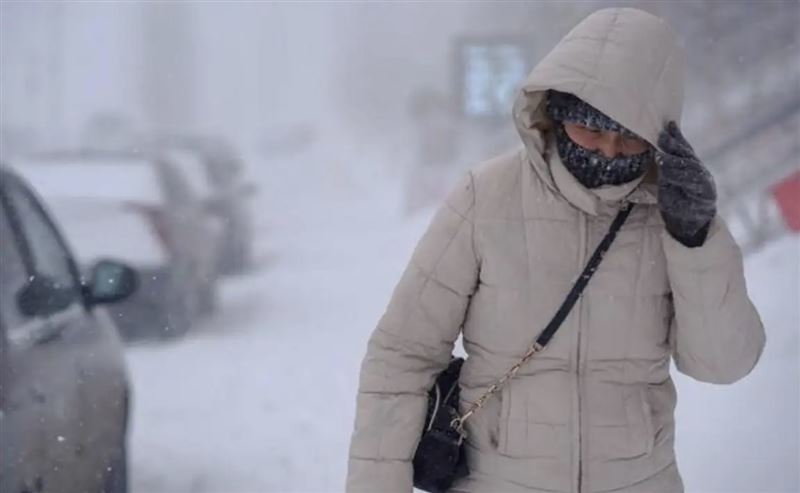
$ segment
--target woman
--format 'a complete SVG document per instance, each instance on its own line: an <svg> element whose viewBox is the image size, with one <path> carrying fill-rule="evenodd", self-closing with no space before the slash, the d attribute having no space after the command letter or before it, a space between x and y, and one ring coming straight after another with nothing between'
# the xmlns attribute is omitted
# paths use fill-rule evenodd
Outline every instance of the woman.
<svg viewBox="0 0 800 493"><path fill-rule="evenodd" d="M412 491L412 459L425 420L427 393L436 375L447 366L455 339L461 334L468 357L460 376L462 412L519 360L559 306L622 205L631 202L635 207L581 297L547 347L533 358L466 423L469 476L455 483L454 492L679 492L684 490L674 457L674 412L676 397L669 371L671 357L680 371L706 383L731 383L747 375L758 361L766 340L762 324L746 292L740 252L716 210L713 181L677 128L682 108L683 53L672 30L661 19L636 9L607 9L596 12L575 27L533 71L515 103L514 118L525 148L477 166L452 193L422 238L370 342L362 367L347 483L347 491Z"/></svg>

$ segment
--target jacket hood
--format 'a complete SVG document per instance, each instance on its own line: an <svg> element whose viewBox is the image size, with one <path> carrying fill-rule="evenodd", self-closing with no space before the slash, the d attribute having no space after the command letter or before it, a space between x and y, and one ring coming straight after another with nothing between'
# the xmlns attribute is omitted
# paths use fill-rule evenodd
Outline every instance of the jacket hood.
<svg viewBox="0 0 800 493"><path fill-rule="evenodd" d="M543 154L545 145L542 132L552 125L545 113L545 93L551 89L573 94L601 111L656 147L659 134L669 120L680 123L683 101L684 53L675 33L664 20L641 10L630 8L611 8L597 11L575 26L532 71L518 95L513 108L513 115L518 132L531 155ZM532 159L534 166L539 168L543 160Z"/></svg>

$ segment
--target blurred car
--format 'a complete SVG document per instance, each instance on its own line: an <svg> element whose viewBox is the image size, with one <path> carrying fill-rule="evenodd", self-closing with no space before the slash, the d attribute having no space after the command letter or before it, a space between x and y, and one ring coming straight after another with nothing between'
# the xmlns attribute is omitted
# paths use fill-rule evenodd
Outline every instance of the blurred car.
<svg viewBox="0 0 800 493"><path fill-rule="evenodd" d="M244 272L253 266L253 221L250 209L249 199L257 192L255 184L246 180L242 161L232 146L220 138L196 136L164 136L156 140L155 147L159 153L172 156L176 164L180 166L192 184L198 196L202 198L208 212L221 220L223 230L217 264L217 272L222 275L230 275Z"/></svg>
<svg viewBox="0 0 800 493"><path fill-rule="evenodd" d="M136 289L136 273L124 264L105 260L94 265L88 282L81 281L77 265L67 244L48 213L28 186L11 170L0 167L0 491L9 493L48 491L99 493L125 493L127 489L126 442L130 401L130 387L121 343L111 318L103 306L124 299Z"/></svg>
<svg viewBox="0 0 800 493"><path fill-rule="evenodd" d="M134 296L114 307L114 317L124 337L131 339L147 337L174 337L186 333L195 321L214 310L217 303L216 261L221 227L218 220L207 215L200 201L194 194L179 166L158 156L115 152L51 152L15 161L16 168L38 191L75 243L76 254L84 266L100 256L120 259L135 267L141 273L141 287Z"/></svg>

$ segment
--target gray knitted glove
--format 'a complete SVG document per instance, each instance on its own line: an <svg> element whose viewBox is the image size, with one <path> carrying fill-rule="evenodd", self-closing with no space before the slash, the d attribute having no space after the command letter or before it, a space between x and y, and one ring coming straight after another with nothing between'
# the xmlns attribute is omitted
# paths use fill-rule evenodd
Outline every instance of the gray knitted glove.
<svg viewBox="0 0 800 493"><path fill-rule="evenodd" d="M660 136L658 142L660 149L656 153L655 159L659 167L658 191L658 203L667 230L673 238L688 247L698 247L704 243L709 230L710 224L716 213L716 188L712 176L695 154L691 146L683 136L675 122L670 122Z"/></svg>

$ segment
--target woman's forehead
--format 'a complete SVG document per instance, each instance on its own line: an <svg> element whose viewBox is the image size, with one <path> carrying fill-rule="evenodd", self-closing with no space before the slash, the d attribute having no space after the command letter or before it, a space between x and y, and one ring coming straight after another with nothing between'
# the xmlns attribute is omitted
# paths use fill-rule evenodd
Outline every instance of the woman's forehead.
<svg viewBox="0 0 800 493"><path fill-rule="evenodd" d="M593 130L597 130L620 133L624 138L640 138L640 137L598 109L573 94L550 90L547 95L546 106L547 115L552 119L564 123L574 123Z"/></svg>

